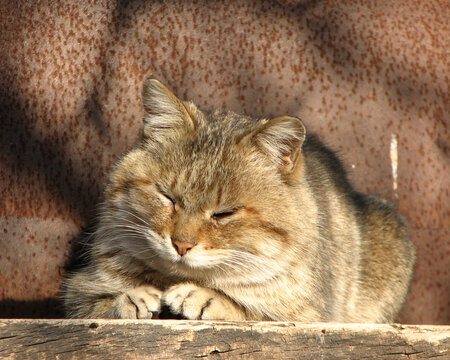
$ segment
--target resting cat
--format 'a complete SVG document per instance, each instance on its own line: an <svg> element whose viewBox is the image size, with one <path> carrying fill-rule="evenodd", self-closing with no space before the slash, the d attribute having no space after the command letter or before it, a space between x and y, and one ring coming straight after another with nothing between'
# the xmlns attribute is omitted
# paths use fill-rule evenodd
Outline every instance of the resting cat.
<svg viewBox="0 0 450 360"><path fill-rule="evenodd" d="M358 193L352 188L338 159L313 135L307 135L303 124L299 119L285 116L269 120L257 120L230 112L202 112L189 102L182 102L157 80L150 78L145 81L142 95L145 112L143 135L137 146L120 160L112 173L86 267L69 275L64 284L64 300L68 316L94 318L148 318L157 316L164 304L171 312L192 319L323 321L356 322L393 322L404 302L416 255L404 222L391 205L382 200Z"/></svg>

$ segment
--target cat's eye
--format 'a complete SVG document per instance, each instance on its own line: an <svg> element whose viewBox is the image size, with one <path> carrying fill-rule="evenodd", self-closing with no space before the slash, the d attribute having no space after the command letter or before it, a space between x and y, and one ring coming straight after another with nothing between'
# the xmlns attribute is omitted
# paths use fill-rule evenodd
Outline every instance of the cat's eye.
<svg viewBox="0 0 450 360"><path fill-rule="evenodd" d="M210 216L215 220L221 220L229 217L235 214L238 209L239 208L235 208L228 211L221 212L215 213L214 213Z"/></svg>
<svg viewBox="0 0 450 360"><path fill-rule="evenodd" d="M176 202L175 199L166 193L162 192L162 195L166 197L167 199L171 201L174 206Z"/></svg>
<svg viewBox="0 0 450 360"><path fill-rule="evenodd" d="M167 192L162 190L160 186L158 186L158 189L161 194L166 198L174 205L176 204L176 201L173 196L169 195Z"/></svg>

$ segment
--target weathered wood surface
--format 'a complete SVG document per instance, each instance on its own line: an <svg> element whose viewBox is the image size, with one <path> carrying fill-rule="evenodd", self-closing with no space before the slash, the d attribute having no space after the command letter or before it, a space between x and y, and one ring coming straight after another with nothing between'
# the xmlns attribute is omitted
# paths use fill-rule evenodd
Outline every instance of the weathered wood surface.
<svg viewBox="0 0 450 360"><path fill-rule="evenodd" d="M420 359L435 358L450 359L450 326L373 325L361 324L313 324L266 322L257 323L249 322L244 323L170 320L0 320L0 358L25 359L41 358L50 359L83 359L87 358L118 359L141 359L145 358L164 359L355 359Z"/></svg>

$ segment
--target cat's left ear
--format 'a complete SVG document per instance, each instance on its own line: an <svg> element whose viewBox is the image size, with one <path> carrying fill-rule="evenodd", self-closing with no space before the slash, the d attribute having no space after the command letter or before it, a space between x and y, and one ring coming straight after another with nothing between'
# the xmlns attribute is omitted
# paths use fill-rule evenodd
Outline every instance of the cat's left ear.
<svg viewBox="0 0 450 360"><path fill-rule="evenodd" d="M306 136L306 130L301 120L297 118L288 116L283 116L269 120L258 127L253 133L252 140L259 148L276 162L281 173L285 174L289 174L293 172L301 156L301 148Z"/></svg>

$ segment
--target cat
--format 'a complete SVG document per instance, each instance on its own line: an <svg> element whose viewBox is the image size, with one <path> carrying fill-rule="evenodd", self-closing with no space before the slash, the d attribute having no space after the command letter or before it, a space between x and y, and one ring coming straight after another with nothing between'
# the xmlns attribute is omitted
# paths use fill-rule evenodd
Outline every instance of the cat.
<svg viewBox="0 0 450 360"><path fill-rule="evenodd" d="M288 116L259 120L227 111L201 111L192 102L183 102L155 78L149 77L144 82L142 97L145 112L142 136L137 145L116 164L111 175L85 267L69 274L63 285L63 298L68 318L157 318L162 309L186 319L325 322L359 322L378 323L394 321L406 297L415 259L415 248L409 239L406 222L389 203L376 197L363 195L353 189L339 160L315 135L307 133L301 119Z"/></svg>

